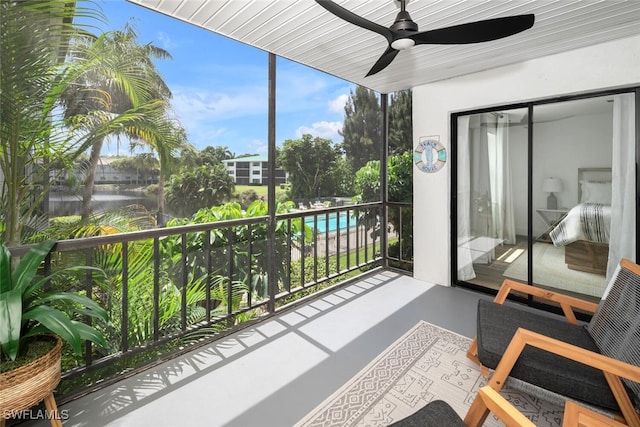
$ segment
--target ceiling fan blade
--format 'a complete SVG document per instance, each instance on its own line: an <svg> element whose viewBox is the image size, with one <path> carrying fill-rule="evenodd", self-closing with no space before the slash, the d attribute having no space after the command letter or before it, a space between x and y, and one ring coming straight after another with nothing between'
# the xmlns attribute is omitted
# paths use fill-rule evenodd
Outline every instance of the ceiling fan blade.
<svg viewBox="0 0 640 427"><path fill-rule="evenodd" d="M535 20L534 14L527 14L508 17L497 18L457 25L440 29L426 31L417 33L409 36L417 44L465 44L476 43L494 40L510 36L516 34L532 27Z"/></svg>
<svg viewBox="0 0 640 427"><path fill-rule="evenodd" d="M393 60L400 51L393 49L390 45L370 70L365 77L375 74L387 67Z"/></svg>
<svg viewBox="0 0 640 427"><path fill-rule="evenodd" d="M388 28L368 20L357 15L330 0L316 0L317 3L328 11L340 18L350 23L360 27L377 33L383 36L391 43L393 39L393 34Z"/></svg>

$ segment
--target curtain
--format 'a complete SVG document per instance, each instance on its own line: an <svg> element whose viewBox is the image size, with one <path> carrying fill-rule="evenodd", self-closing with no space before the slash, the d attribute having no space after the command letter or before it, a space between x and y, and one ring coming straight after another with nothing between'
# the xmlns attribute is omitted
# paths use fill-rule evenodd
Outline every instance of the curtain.
<svg viewBox="0 0 640 427"><path fill-rule="evenodd" d="M507 244L516 244L515 218L514 214L511 165L509 151L509 114L500 114L497 119L496 127L488 134L487 149L488 153L491 206L491 236Z"/></svg>
<svg viewBox="0 0 640 427"><path fill-rule="evenodd" d="M458 156L457 161L458 165L457 188L457 259L458 280L470 280L476 277L472 262L473 260L470 248L468 244L472 239L471 214L472 205L471 188L471 165L470 128L470 116L463 116L458 118Z"/></svg>
<svg viewBox="0 0 640 427"><path fill-rule="evenodd" d="M623 94L614 96L613 113L613 142L612 165L612 212L608 261L606 278L608 282L613 275L621 258L636 259L635 242L636 237L635 208L637 190L635 184L635 107L633 94Z"/></svg>

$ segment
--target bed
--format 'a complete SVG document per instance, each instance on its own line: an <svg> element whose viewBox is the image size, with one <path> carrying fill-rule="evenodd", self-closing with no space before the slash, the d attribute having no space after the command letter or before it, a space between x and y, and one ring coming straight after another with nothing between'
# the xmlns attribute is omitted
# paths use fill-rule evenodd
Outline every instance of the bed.
<svg viewBox="0 0 640 427"><path fill-rule="evenodd" d="M579 168L578 173L578 204L572 208L550 232L549 236L554 246L565 246L565 263L570 269L605 275L607 266L611 220L611 168Z"/></svg>

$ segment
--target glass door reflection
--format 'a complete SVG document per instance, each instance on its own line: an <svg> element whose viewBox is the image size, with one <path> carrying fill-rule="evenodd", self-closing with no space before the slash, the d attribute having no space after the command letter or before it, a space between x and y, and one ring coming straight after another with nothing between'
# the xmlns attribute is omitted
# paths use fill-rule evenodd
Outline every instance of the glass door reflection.
<svg viewBox="0 0 640 427"><path fill-rule="evenodd" d="M524 125L528 122L526 109L518 109L463 116L458 119L458 129L457 224L458 260L457 279L482 286L497 288L505 278L506 270L517 264L524 273L525 281L527 272L526 246L527 240L527 133Z"/></svg>
<svg viewBox="0 0 640 427"><path fill-rule="evenodd" d="M532 171L533 231L535 238L532 247L532 283L537 286L598 298L602 296L606 283L610 221L612 169L613 105L609 97L592 98L538 106L533 108L533 167ZM590 224L596 226L588 230Z"/></svg>

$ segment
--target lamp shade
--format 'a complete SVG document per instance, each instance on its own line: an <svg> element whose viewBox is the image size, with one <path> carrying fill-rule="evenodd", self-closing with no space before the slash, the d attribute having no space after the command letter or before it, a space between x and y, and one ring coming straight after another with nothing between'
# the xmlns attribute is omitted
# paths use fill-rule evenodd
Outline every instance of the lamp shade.
<svg viewBox="0 0 640 427"><path fill-rule="evenodd" d="M557 178L550 177L545 179L544 179L542 188L544 192L552 193L556 193L562 191L562 182L561 180Z"/></svg>

